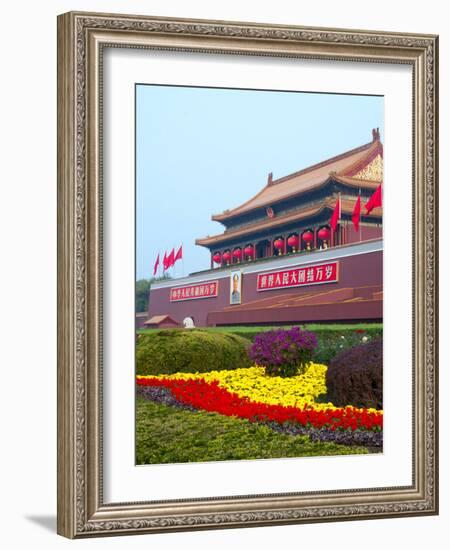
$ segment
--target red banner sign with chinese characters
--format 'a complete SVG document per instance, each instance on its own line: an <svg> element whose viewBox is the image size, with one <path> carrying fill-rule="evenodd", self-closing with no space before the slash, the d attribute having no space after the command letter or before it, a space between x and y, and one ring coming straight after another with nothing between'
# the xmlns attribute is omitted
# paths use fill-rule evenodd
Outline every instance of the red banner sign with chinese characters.
<svg viewBox="0 0 450 550"><path fill-rule="evenodd" d="M257 291L272 290L293 287L313 285L320 284L337 282L339 275L338 262L331 262L323 264L317 265L266 273L259 274L257 280Z"/></svg>
<svg viewBox="0 0 450 550"><path fill-rule="evenodd" d="M216 297L218 294L218 281L210 281L208 282L191 285L175 288L170 289L170 301L173 302L196 299Z"/></svg>

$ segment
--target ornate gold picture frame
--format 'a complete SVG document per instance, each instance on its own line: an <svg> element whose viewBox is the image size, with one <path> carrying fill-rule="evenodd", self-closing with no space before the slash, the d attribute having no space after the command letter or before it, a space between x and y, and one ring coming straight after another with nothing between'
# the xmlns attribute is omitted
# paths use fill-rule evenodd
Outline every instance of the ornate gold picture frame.
<svg viewBox="0 0 450 550"><path fill-rule="evenodd" d="M438 514L438 330L437 292L438 238L437 198L438 172L438 37L431 35L300 27L296 26L72 12L58 17L58 527L58 533L68 538L173 531L426 515ZM405 201L411 201L413 214L411 235L412 265L412 329L411 348L407 351L412 367L411 380L412 414L406 430L411 430L410 483L406 485L347 487L315 490L274 492L265 490L263 481L259 493L200 497L154 498L150 487L146 500L109 501L105 499L104 461L108 459L104 446L104 286L105 268L103 260L105 232L103 221L104 177L103 127L104 55L107 49L176 52L192 52L204 56L212 54L245 56L248 61L262 56L273 60L294 59L408 66L412 74L411 137L411 180L404 190Z"/></svg>

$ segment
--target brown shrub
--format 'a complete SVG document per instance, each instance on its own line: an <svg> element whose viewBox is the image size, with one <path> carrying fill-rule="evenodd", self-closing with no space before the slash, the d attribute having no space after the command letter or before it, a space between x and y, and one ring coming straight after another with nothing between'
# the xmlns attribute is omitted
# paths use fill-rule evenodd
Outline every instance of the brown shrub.
<svg viewBox="0 0 450 550"><path fill-rule="evenodd" d="M358 407L383 409L383 351L382 340L378 339L346 350L332 360L327 370L326 376L327 398L336 406L352 405Z"/></svg>

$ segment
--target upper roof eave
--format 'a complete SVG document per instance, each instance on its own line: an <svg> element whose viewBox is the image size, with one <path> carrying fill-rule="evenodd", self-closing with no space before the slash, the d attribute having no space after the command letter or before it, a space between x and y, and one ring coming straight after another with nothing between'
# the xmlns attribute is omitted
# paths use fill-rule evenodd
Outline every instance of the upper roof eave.
<svg viewBox="0 0 450 550"><path fill-rule="evenodd" d="M316 189L323 185L329 180L330 176L337 176L340 178L347 178L348 175L354 176L355 170L366 165L378 154L382 154L382 145L380 139L375 139L370 142L341 154L278 179L266 184L261 190L247 201L236 207L218 214L212 215L211 220L220 222L265 206L271 206L281 201ZM277 186L294 179L320 171L329 166L329 170L324 173L323 177L319 177L314 184L302 189L296 188L292 193L280 193L279 196L270 197L265 201L258 201L263 195ZM340 170L333 170L333 164L340 163L347 158L353 159L347 166L340 166ZM352 158L360 154L366 152L362 157ZM342 179L338 180L345 183Z"/></svg>

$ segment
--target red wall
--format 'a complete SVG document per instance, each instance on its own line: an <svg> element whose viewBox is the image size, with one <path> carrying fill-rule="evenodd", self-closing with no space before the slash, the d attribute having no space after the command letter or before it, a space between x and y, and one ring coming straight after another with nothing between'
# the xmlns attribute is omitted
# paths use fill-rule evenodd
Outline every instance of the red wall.
<svg viewBox="0 0 450 550"><path fill-rule="evenodd" d="M382 227L369 227L361 226L361 234L355 230L352 224L351 224L344 228L346 243L355 243L368 240L382 238Z"/></svg>
<svg viewBox="0 0 450 550"><path fill-rule="evenodd" d="M377 251L364 254L345 257L339 259L339 282L315 286L308 286L260 292L256 290L258 273L244 273L242 277L243 286L242 291L242 304L270 296L289 293L300 295L318 289L356 287L368 285L382 285L383 274L382 261L382 251ZM149 317L156 315L168 314L181 324L185 317L193 317L196 326L206 326L208 313L214 311L220 311L229 305L230 280L228 276L217 280L219 280L219 293L217 297L190 300L175 302L170 302L169 296L170 286L158 289L151 289L149 304ZM212 270L210 280L216 280L218 274ZM317 258L317 263L329 261L321 259L322 254L318 253ZM260 272L268 271L269 262L265 263ZM180 286L181 282L174 280L173 286ZM189 281L185 278L181 284L189 284ZM304 259L299 257L299 264L303 264Z"/></svg>
<svg viewBox="0 0 450 550"><path fill-rule="evenodd" d="M146 313L136 313L135 320L135 328L137 329L141 328L145 328L144 325L145 322L148 318L148 314Z"/></svg>

